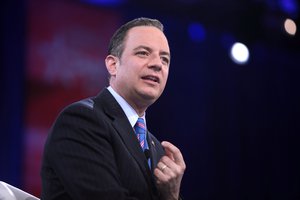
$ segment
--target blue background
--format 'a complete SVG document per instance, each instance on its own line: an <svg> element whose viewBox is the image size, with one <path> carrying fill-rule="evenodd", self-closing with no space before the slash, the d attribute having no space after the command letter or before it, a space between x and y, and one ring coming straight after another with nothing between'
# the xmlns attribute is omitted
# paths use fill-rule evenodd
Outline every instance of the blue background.
<svg viewBox="0 0 300 200"><path fill-rule="evenodd" d="M182 194L185 199L228 199L235 200L300 199L300 116L300 95L299 91L300 81L300 47L299 30L294 38L286 35L282 27L283 20L287 17L294 18L299 27L299 4L295 1L259 1L252 0L210 1L130 1L82 1L82 5L96 6L119 10L125 22L133 18L141 16L159 18L165 24L165 32L169 40L172 56L169 80L165 93L147 112L147 124L151 131L161 140L169 140L180 148L184 156L187 167L182 184ZM27 2L19 0L2 2L1 11L1 112L0 179L18 187L23 188L23 174L24 116L26 93L24 85L26 73L25 58ZM230 45L236 41L244 42L248 46L250 53L250 61L245 65L237 65L232 62L228 54Z"/></svg>

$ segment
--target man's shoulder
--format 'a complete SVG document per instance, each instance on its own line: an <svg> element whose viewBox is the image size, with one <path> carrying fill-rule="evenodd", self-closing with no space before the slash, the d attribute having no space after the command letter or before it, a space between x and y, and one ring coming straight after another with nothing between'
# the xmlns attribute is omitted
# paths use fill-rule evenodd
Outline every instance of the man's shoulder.
<svg viewBox="0 0 300 200"><path fill-rule="evenodd" d="M107 120L109 119L104 109L105 106L101 104L101 99L99 103L99 94L96 96L94 96L79 100L68 105L63 108L60 112L55 120L54 124L52 126L52 130L57 130L58 127L61 131L61 129L72 126L73 127L69 129L73 129L77 128L82 129L83 126L85 130L88 126L90 128L94 127L99 126L105 127L108 121Z"/></svg>
<svg viewBox="0 0 300 200"><path fill-rule="evenodd" d="M76 106L81 107L85 107L89 109L94 109L94 100L91 96L90 98L83 99L74 103L73 102L70 106L69 104L69 107L78 107Z"/></svg>
<svg viewBox="0 0 300 200"><path fill-rule="evenodd" d="M97 108L95 107L100 107L98 106L104 103L102 102L106 102L109 94L110 93L106 90L108 89L103 89L102 91L95 96L88 97L77 101L70 104L63 109L63 110L84 109L93 110Z"/></svg>
<svg viewBox="0 0 300 200"><path fill-rule="evenodd" d="M114 98L107 89L103 89L98 95L86 98L75 102L68 105L62 109L57 118L58 121L71 119L69 120L74 121L74 117L78 121L87 120L91 122L95 121L96 119L98 125L101 121L103 122L107 120L105 119L109 119L119 117L124 115L125 117L125 114L121 115L122 109L114 99Z"/></svg>

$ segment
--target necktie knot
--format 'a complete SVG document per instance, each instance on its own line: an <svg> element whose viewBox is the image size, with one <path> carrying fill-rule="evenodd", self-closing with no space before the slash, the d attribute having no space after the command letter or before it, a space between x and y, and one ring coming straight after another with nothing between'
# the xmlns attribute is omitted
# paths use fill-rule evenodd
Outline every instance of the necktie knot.
<svg viewBox="0 0 300 200"><path fill-rule="evenodd" d="M146 128L145 123L143 118L138 118L137 122L136 123L134 128L135 130L136 135L139 141L141 148L142 146L143 152L145 149L149 149L146 139Z"/></svg>
<svg viewBox="0 0 300 200"><path fill-rule="evenodd" d="M146 130L145 123L143 118L138 118L137 123L136 121L135 128L136 134L145 134Z"/></svg>

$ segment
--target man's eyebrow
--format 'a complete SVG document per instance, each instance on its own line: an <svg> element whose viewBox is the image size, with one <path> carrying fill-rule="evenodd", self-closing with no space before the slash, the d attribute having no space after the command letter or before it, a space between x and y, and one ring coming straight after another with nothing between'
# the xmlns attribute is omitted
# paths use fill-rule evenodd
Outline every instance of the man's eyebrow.
<svg viewBox="0 0 300 200"><path fill-rule="evenodd" d="M150 48L150 47L142 45L139 46L133 49L135 51L140 49L144 49L150 52L154 51ZM169 57L171 57L170 53L165 51L161 51L160 54L161 55L165 55Z"/></svg>
<svg viewBox="0 0 300 200"><path fill-rule="evenodd" d="M134 48L134 50L145 49L151 52L152 52L152 49L150 47L142 45L137 46L139 47Z"/></svg>

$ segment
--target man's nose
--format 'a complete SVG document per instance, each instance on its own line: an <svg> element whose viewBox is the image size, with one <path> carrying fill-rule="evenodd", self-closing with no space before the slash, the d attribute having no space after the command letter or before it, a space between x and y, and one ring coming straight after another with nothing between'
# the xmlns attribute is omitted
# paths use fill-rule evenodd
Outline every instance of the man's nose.
<svg viewBox="0 0 300 200"><path fill-rule="evenodd" d="M160 71L162 68L162 61L160 56L154 55L153 55L150 60L149 64L149 68L154 70L156 71Z"/></svg>

